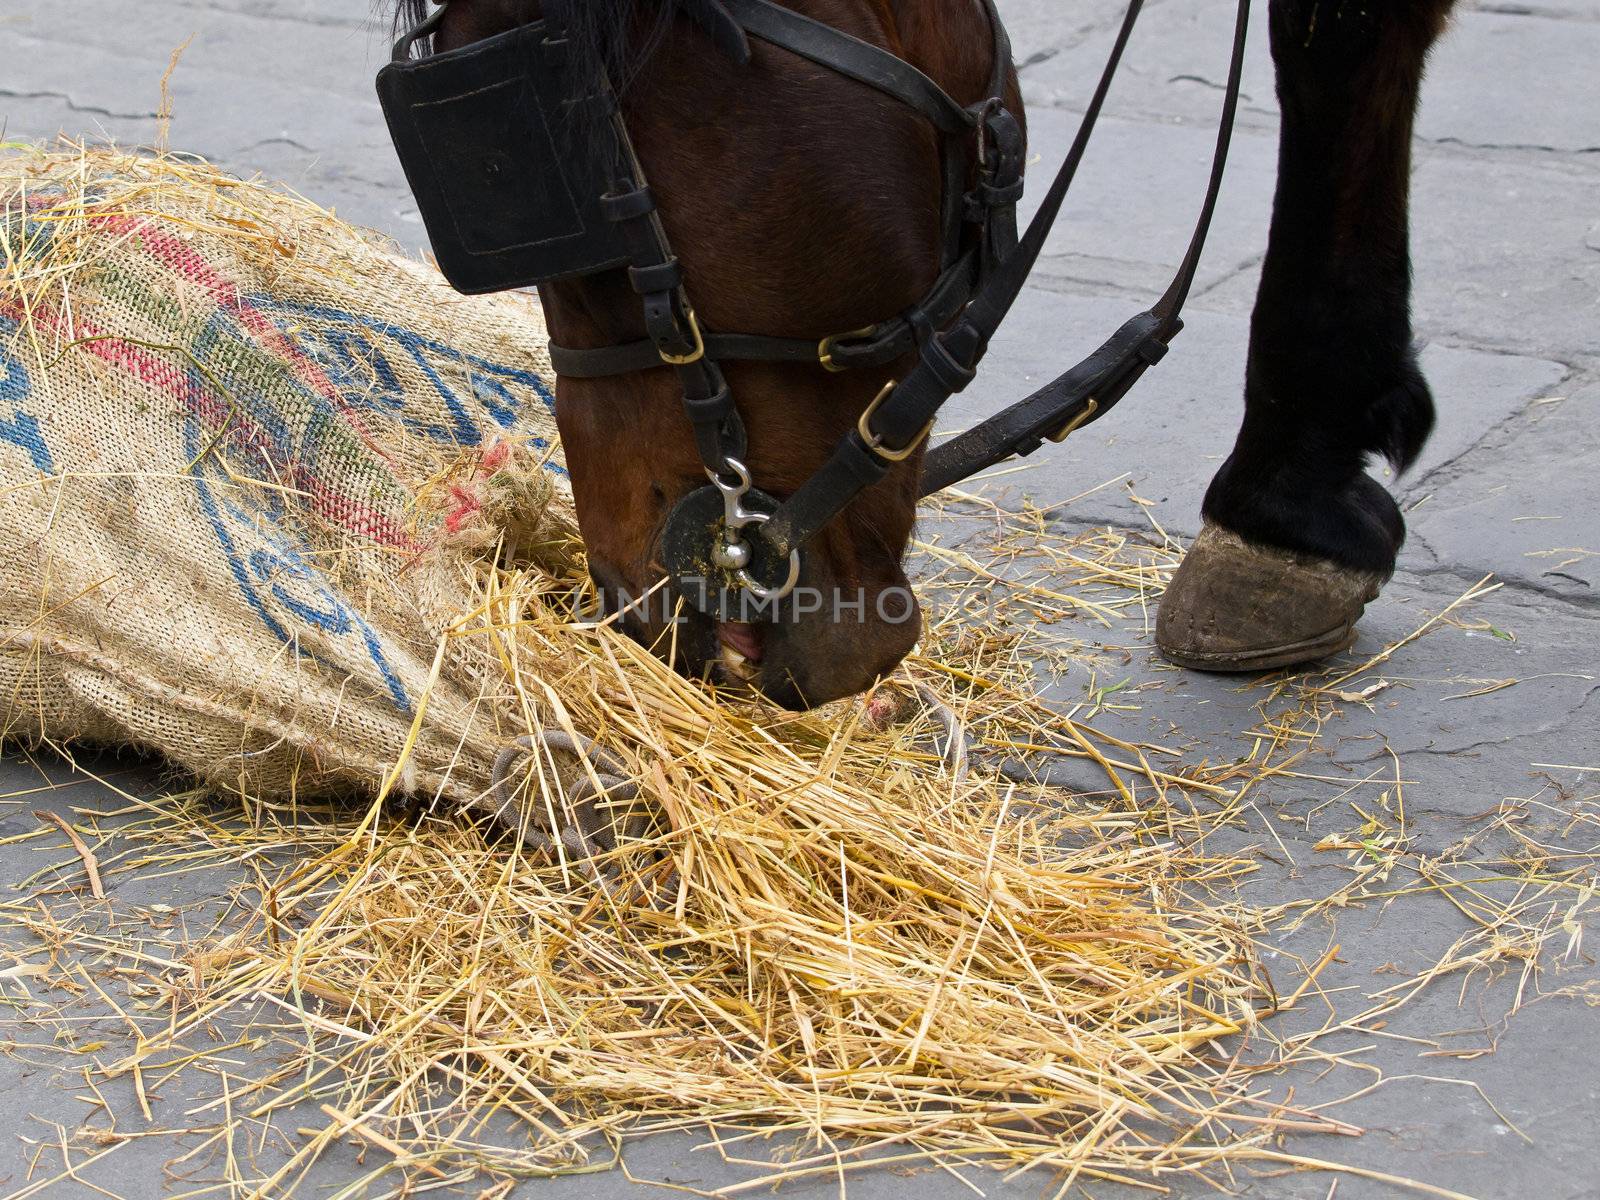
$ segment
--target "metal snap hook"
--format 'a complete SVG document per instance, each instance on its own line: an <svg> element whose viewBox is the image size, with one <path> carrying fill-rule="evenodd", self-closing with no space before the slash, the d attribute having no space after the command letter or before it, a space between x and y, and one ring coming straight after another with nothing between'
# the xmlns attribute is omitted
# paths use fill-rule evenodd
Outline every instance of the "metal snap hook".
<svg viewBox="0 0 1600 1200"><path fill-rule="evenodd" d="M707 476L722 497L724 535L712 549L712 562L724 569L735 572L740 585L761 603L771 603L783 599L793 591L799 580L801 562L798 548L790 550L788 575L778 588L766 588L751 575L748 569L754 557L752 547L737 534L748 526L766 524L771 514L745 509L743 500L753 487L751 472L742 461L725 455L722 462L723 472L707 469ZM731 484L724 475L734 476Z"/></svg>
<svg viewBox="0 0 1600 1200"><path fill-rule="evenodd" d="M736 533L756 520L761 515L745 509L742 502L753 486L751 474L748 469L740 460L724 455L722 465L725 471L735 476L736 482L731 484L727 482L722 473L708 468L706 474L723 499L724 515L724 526L729 536L729 545L737 543Z"/></svg>

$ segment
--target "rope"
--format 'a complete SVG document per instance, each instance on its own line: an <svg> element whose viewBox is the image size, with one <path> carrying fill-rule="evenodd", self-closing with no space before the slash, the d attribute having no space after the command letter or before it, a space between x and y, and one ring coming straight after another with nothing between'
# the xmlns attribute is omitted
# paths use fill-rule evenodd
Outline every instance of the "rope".
<svg viewBox="0 0 1600 1200"><path fill-rule="evenodd" d="M504 828L515 830L523 844L539 856L555 856L559 844L590 882L625 906L647 895L660 896L676 888L678 874L674 870L653 892L640 882L621 895L622 871L620 867L601 868L596 859L617 849L620 840L634 840L643 836L647 815L635 806L619 824L600 808L602 802L614 806L630 805L639 798L639 782L627 776L627 765L618 755L587 738L557 730L543 730L539 734L520 736L498 751L491 772L491 789L496 805L491 819ZM566 794L566 807L573 819L555 831L531 823L532 813L523 815L517 802L517 786L511 770L521 759L542 749L552 755L565 752L590 765L594 772L584 774Z"/></svg>
<svg viewBox="0 0 1600 1200"><path fill-rule="evenodd" d="M964 725L952 710L929 685L914 681L911 688L927 709L928 715L938 724L944 735L943 760L953 781L959 783L965 780L970 769L971 738Z"/></svg>

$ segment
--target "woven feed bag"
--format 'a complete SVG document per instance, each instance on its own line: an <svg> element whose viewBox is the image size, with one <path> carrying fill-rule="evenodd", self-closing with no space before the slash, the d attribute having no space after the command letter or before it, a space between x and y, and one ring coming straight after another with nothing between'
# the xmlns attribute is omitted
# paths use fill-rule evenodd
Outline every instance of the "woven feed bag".
<svg viewBox="0 0 1600 1200"><path fill-rule="evenodd" d="M572 544L571 501L556 439L545 327L532 297L462 298L437 275L301 199L184 161L71 149L11 151L0 157L0 730L8 740L131 745L156 750L213 784L255 795L376 790L401 758L408 762L396 790L473 802L486 791L495 754L508 736L489 655L445 634L473 606L472 565L498 552L533 558Z"/></svg>

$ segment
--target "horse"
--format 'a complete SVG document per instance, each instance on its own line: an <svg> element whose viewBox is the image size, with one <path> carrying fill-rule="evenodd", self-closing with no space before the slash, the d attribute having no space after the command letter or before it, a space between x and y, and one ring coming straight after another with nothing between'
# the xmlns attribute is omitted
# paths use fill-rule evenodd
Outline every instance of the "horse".
<svg viewBox="0 0 1600 1200"><path fill-rule="evenodd" d="M860 431L935 332L921 304L948 266L952 192L971 185L1007 129L993 114L1015 113L1015 136L1025 137L1022 103L998 16L989 0L783 0L784 9L895 56L980 117L951 172L951 135L922 112L732 20L725 0L559 0L572 49L613 81L622 126L675 262L648 268L657 288L686 281L694 306L675 318L687 352L623 360L621 370L560 369L655 336L635 263L539 284L557 362L556 412L593 581L629 632L692 674L751 685L775 703L798 710L864 691L896 667L917 641L921 624L904 568L927 456L920 437L890 458L814 531L786 583L829 601L750 618L710 604L643 604L671 575L673 515L704 492L709 469L732 530L746 494L793 497ZM1406 527L1395 500L1366 470L1374 455L1403 470L1416 459L1434 425L1434 402L1412 346L1408 215L1411 136L1425 60L1455 0L1269 0L1268 17L1281 114L1277 186L1246 362L1243 425L1204 497L1202 529L1160 603L1156 647L1170 662L1204 671L1256 671L1313 661L1351 646L1358 618L1393 572ZM809 360L777 353L726 362L720 413L738 421L742 488L731 489L707 463L703 424L686 421L682 366L731 329L820 346ZM439 56L533 26L557 0L451 0L430 15L427 0L399 0L397 24L421 24ZM867 332L903 312L922 312L916 345L852 371L829 370L837 331ZM750 556L734 541L713 553L721 568L746 568Z"/></svg>

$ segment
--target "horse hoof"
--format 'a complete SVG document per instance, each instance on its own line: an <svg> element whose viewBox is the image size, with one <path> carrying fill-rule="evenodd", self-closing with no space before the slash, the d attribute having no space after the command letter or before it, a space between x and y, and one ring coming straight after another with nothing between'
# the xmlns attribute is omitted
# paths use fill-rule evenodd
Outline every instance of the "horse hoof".
<svg viewBox="0 0 1600 1200"><path fill-rule="evenodd" d="M1319 558L1247 542L1235 534L1208 522L1189 550L1160 603L1156 631L1157 648L1164 658L1180 666L1208 672L1253 672L1307 663L1349 648L1356 639L1355 624L1387 579L1388 573L1356 571Z"/></svg>

